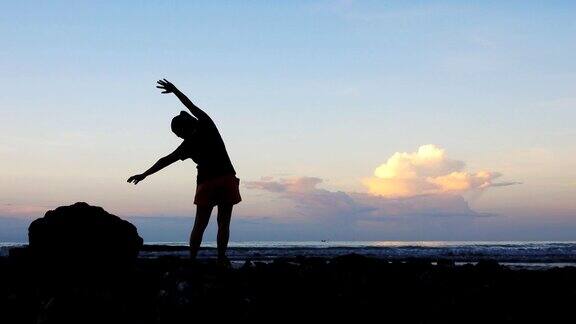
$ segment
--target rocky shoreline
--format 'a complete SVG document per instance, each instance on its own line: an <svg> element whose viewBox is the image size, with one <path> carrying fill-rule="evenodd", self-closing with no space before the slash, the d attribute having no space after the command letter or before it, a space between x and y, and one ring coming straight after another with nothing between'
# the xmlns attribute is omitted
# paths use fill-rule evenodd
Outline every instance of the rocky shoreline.
<svg viewBox="0 0 576 324"><path fill-rule="evenodd" d="M402 262L377 259L354 254L328 258L297 257L276 259L271 262L255 262L248 260L238 269L223 268L209 259L195 264L184 258L170 257L139 259L130 267L121 271L101 273L90 271L83 273L68 273L65 285L51 277L42 276L22 251L0 259L1 301L3 323L181 323L202 320L231 320L243 322L282 320L368 320L376 318L397 323L520 323L535 319L549 322L569 318L576 295L576 268L571 267L550 269L541 271L513 270L490 261L482 261L475 265L458 265L446 260L433 264L425 259Z"/></svg>

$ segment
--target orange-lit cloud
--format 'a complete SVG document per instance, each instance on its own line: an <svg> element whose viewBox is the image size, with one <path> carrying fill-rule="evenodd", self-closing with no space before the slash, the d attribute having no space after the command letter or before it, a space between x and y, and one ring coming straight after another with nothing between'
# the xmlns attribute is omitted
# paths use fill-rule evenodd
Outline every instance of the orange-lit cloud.
<svg viewBox="0 0 576 324"><path fill-rule="evenodd" d="M373 177L362 180L370 193L375 195L394 198L399 197L409 197L432 194L461 194L471 191L482 190L494 186L502 186L516 184L515 182L499 183L493 181L502 175L496 172L484 171L473 173L463 171L465 163L461 161L448 158L444 149L432 144L419 146L417 151L412 153L398 152L392 155L387 161L376 168Z"/></svg>

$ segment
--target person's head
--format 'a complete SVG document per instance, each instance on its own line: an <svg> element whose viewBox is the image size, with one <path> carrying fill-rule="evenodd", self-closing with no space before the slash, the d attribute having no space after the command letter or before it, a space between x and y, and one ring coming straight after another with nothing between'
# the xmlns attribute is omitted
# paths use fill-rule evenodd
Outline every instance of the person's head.
<svg viewBox="0 0 576 324"><path fill-rule="evenodd" d="M174 134L183 139L190 137L196 131L197 127L197 119L192 116L188 113L182 110L179 115L175 116L172 120L171 124L171 128Z"/></svg>

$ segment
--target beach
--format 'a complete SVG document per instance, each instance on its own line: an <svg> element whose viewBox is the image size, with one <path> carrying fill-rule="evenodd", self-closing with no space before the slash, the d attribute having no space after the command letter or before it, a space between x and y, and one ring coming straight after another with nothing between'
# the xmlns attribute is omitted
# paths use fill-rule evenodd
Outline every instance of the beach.
<svg viewBox="0 0 576 324"><path fill-rule="evenodd" d="M263 253L243 260L233 258L234 267L230 269L218 265L210 255L210 249L204 251L204 257L195 263L180 255L183 247L164 245L145 245L135 263L127 269L109 272L83 271L82 267L74 267L61 277L53 274L44 276L42 269L34 268L27 256L26 248L18 248L0 259L1 299L3 323L52 323L55 317L63 321L91 323L181 323L202 320L232 320L238 322L304 320L331 320L379 321L396 323L523 323L536 320L553 322L570 317L572 303L576 295L576 268L572 266L557 266L528 268L504 266L493 260L483 259L476 262L459 262L446 258L410 258L398 259L367 256L355 253L329 256L268 256Z"/></svg>

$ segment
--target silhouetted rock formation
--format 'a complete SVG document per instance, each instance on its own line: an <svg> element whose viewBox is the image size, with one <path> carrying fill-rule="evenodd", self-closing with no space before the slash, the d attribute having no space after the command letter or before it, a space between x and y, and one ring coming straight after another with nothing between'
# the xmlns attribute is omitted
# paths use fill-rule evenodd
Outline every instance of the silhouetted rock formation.
<svg viewBox="0 0 576 324"><path fill-rule="evenodd" d="M110 265L116 267L129 264L134 262L143 243L142 238L138 235L136 227L130 223L114 215L110 214L100 207L92 206L84 202L78 202L69 206L62 206L47 212L45 216L32 222L29 228L29 247L34 258L40 261L45 260L49 265L62 266L77 265L103 267Z"/></svg>
<svg viewBox="0 0 576 324"><path fill-rule="evenodd" d="M29 228L29 248L20 255L16 255L24 270L33 281L33 286L42 306L38 312L36 322L44 324L55 323L149 323L154 317L147 312L149 299L148 290L138 283L143 281L135 267L138 254L143 242L136 229L132 224L114 215L110 214L100 207L91 206L81 201L69 206L63 206L47 212L44 217L34 220Z"/></svg>

